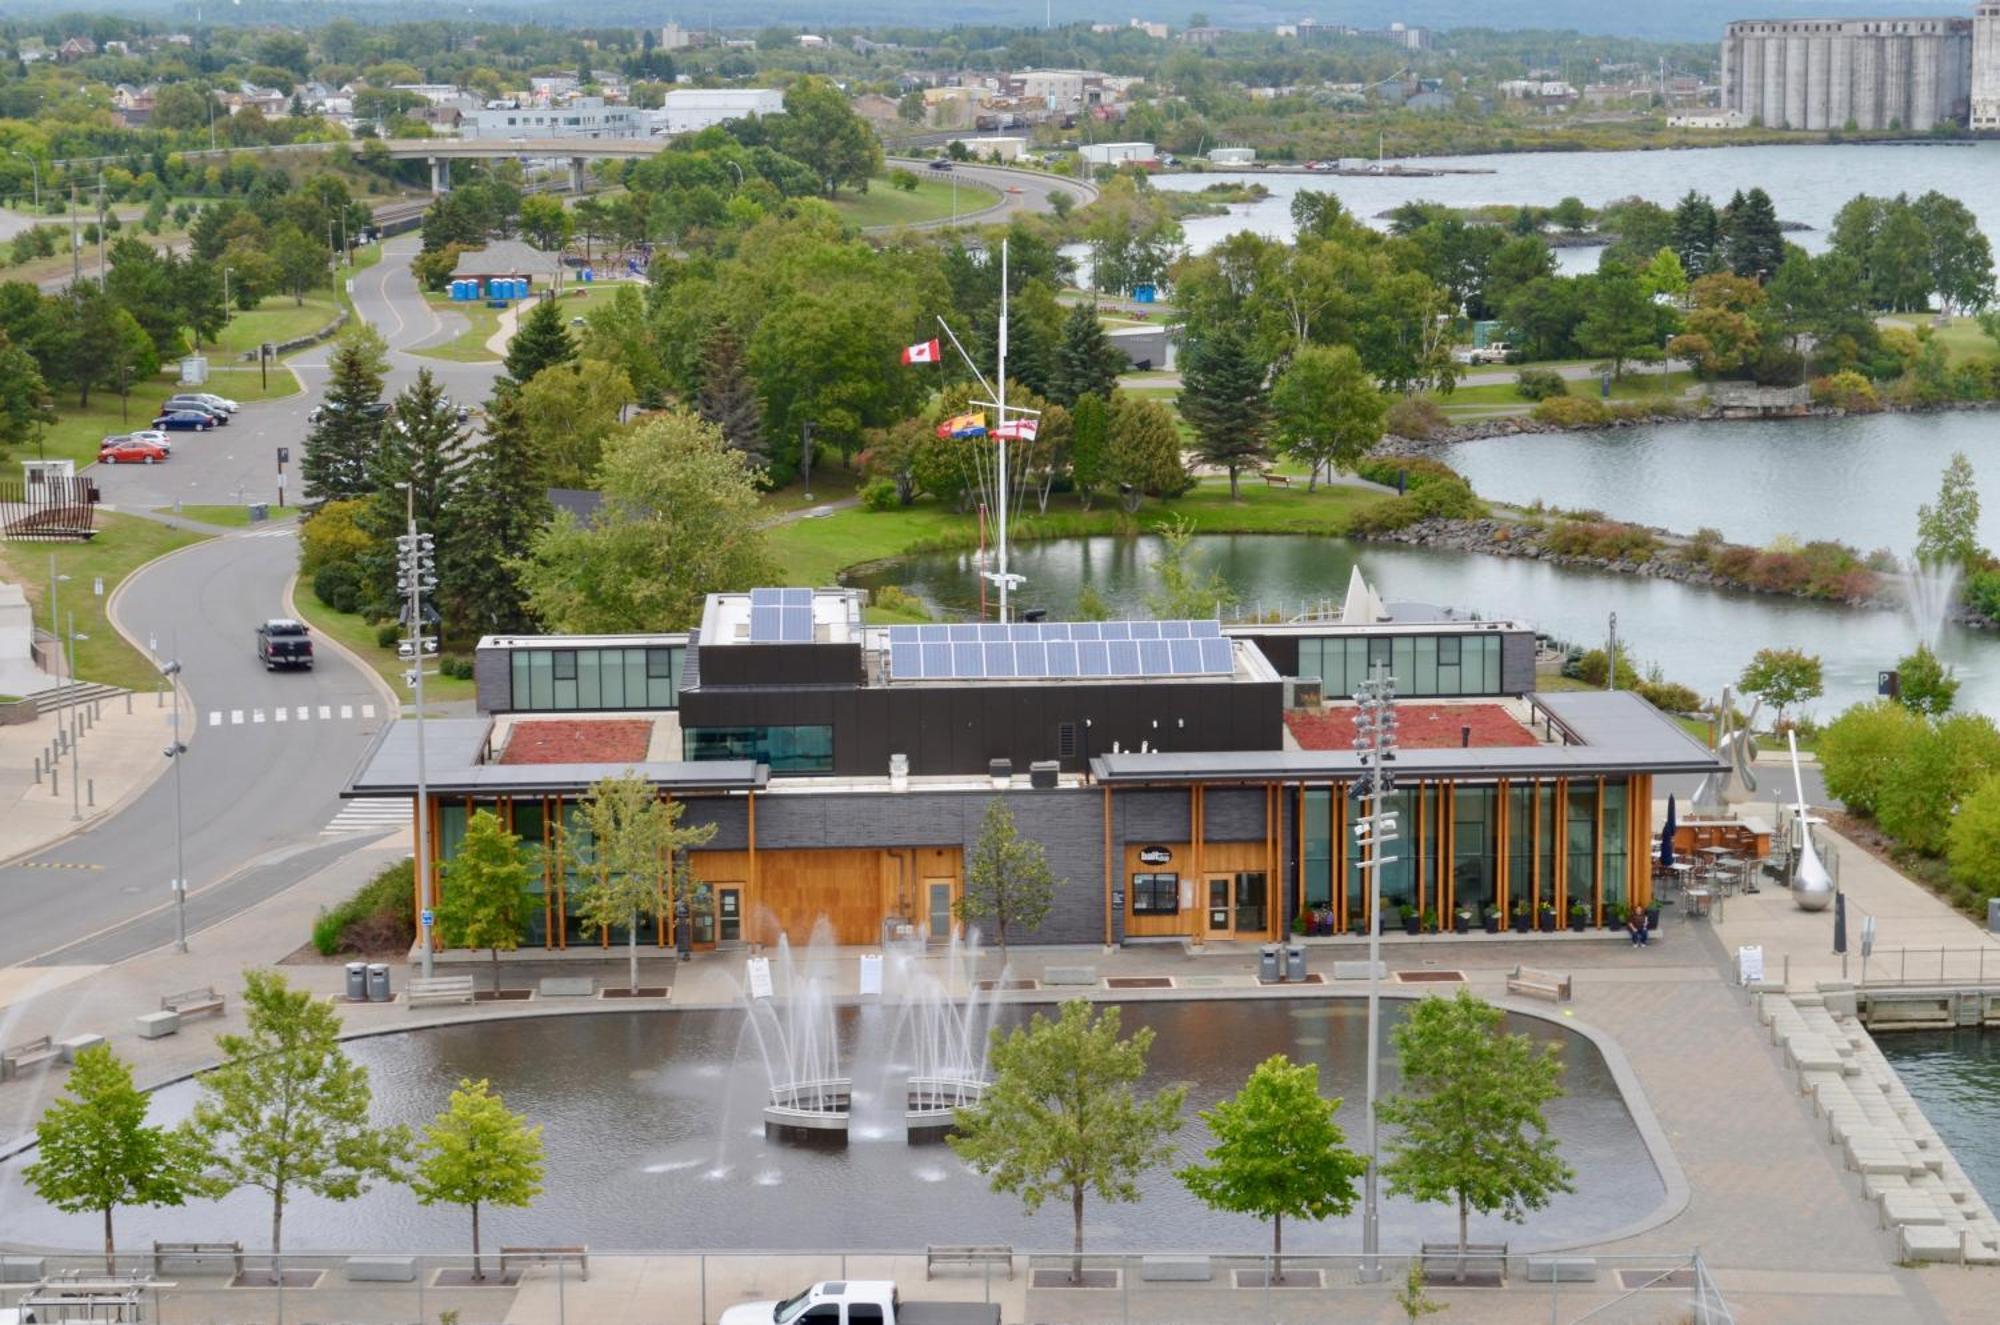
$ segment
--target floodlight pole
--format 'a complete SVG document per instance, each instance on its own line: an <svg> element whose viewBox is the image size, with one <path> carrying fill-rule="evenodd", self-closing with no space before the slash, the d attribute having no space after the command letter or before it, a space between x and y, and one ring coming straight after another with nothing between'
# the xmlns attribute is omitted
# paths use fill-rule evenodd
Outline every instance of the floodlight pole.
<svg viewBox="0 0 2000 1325"><path fill-rule="evenodd" d="M1365 1118L1367 1165L1364 1181L1363 1253L1358 1275L1361 1282L1380 1282L1384 1277L1380 1259L1379 1189L1380 1156L1377 1111L1379 1076L1381 869L1393 860L1382 848L1397 839L1395 817L1387 808L1387 798L1394 791L1395 778L1387 766L1394 761L1395 723L1393 704L1393 682L1386 663L1377 662L1355 696L1358 707L1354 744L1361 770L1357 783L1366 811L1354 828L1366 847L1366 857L1360 864L1367 878L1368 970Z"/></svg>
<svg viewBox="0 0 2000 1325"><path fill-rule="evenodd" d="M1008 503L1008 441L1006 404L1009 301L1008 288L1008 240L1003 238L1001 244L1001 280L998 340L996 401L998 441L998 553L999 621L1005 624L1009 618Z"/></svg>

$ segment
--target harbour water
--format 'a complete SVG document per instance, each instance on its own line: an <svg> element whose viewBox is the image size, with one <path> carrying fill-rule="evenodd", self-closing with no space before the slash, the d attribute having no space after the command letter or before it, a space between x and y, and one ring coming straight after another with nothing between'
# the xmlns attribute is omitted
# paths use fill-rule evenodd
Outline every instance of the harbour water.
<svg viewBox="0 0 2000 1325"><path fill-rule="evenodd" d="M1988 1204L2000 1205L2000 1033L1979 1029L1877 1033L1874 1040Z"/></svg>

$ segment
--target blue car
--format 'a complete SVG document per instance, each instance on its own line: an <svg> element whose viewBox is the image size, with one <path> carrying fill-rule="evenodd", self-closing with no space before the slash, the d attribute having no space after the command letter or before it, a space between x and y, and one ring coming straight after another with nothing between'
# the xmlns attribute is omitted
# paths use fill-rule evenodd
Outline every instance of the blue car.
<svg viewBox="0 0 2000 1325"><path fill-rule="evenodd" d="M152 427L165 430L208 430L215 426L214 418L205 412L188 410L178 410L161 414L153 420Z"/></svg>

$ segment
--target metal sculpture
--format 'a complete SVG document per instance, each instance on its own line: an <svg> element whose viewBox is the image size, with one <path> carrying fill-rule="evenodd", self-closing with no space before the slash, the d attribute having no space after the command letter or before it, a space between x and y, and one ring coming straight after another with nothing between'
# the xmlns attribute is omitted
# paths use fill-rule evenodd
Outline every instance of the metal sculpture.
<svg viewBox="0 0 2000 1325"><path fill-rule="evenodd" d="M1817 911L1826 909L1836 893L1832 878L1820 860L1812 840L1811 826L1815 821L1809 815L1803 795L1802 782L1795 738L1788 731L1787 736L1794 776L1796 808L1795 824L1799 839L1799 851L1793 868L1790 887L1795 904L1802 910Z"/></svg>
<svg viewBox="0 0 2000 1325"><path fill-rule="evenodd" d="M1715 752L1725 765L1721 770L1708 774L1695 790L1693 815L1697 818L1723 817L1727 812L1727 800L1734 780L1740 778L1745 792L1754 793L1758 786L1753 767L1758 750L1753 730L1762 700L1757 701L1739 726L1731 702L1731 691L1724 686L1718 711Z"/></svg>

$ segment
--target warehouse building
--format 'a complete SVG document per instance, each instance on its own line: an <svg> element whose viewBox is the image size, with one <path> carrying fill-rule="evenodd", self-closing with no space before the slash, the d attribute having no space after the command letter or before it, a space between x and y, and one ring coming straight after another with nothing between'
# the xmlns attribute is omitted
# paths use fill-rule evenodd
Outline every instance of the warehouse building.
<svg viewBox="0 0 2000 1325"><path fill-rule="evenodd" d="M1837 130L1927 132L1937 125L1966 125L1970 117L1974 74L1975 24L1992 25L1996 5L1982 5L1979 18L1934 17L1772 20L1748 20L1728 24L1721 48L1721 106L1765 127L1817 131Z"/></svg>

